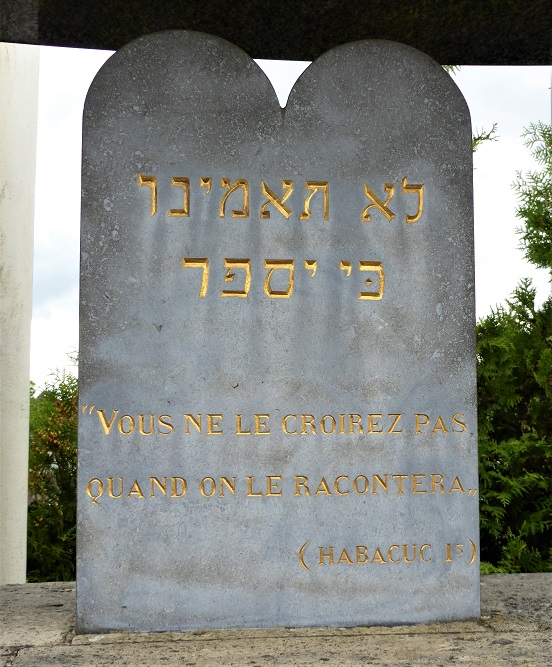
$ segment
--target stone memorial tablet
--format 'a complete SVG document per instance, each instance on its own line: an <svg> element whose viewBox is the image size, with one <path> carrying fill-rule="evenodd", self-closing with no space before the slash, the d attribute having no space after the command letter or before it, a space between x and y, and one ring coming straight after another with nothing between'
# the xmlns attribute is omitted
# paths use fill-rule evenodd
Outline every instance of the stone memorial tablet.
<svg viewBox="0 0 552 667"><path fill-rule="evenodd" d="M262 69L240 49L218 38L191 31L153 34L125 46L107 62L91 85L84 112L81 296L77 598L79 631L127 629L142 631L229 627L397 624L460 619L479 616L478 521L471 136L468 107L450 76L430 58L409 47L385 41L362 41L335 48L313 63L296 82L284 111Z"/></svg>

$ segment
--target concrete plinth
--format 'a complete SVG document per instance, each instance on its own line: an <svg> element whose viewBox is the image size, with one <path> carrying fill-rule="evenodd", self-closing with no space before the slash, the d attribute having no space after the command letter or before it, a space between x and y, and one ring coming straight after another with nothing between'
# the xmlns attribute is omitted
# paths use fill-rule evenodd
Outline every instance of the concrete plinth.
<svg viewBox="0 0 552 667"><path fill-rule="evenodd" d="M0 667L53 667L70 664L74 667L101 667L105 665L218 667L232 665L255 665L259 667L309 667L315 665L350 667L359 665L406 667L443 667L458 664L468 667L544 667L552 664L552 573L512 575L490 575L481 578L482 620L413 626L338 628L297 628L250 630L218 630L177 633L114 633L99 635L75 635L75 602L74 583L48 583L0 587Z"/></svg>

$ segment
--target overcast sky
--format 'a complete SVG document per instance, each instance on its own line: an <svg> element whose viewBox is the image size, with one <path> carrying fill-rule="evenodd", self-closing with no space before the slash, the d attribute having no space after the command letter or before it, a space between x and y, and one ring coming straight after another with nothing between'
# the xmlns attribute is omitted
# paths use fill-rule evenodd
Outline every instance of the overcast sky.
<svg viewBox="0 0 552 667"><path fill-rule="evenodd" d="M78 302L81 118L85 95L94 75L112 52L41 47L38 132L33 312L31 346L31 378L41 388L53 370L66 368L75 372L66 354L78 351ZM519 135L532 122L550 122L551 106L551 67L485 67L465 66L454 77L469 105L474 129L490 129L494 122L498 124L498 141L481 146L474 158L476 293L477 317L483 316L509 296L521 277L531 277L537 289L538 298L541 303L550 291L547 273L535 269L526 263L520 250L515 230L519 223L515 216L516 198L511 186L518 170L527 171L535 166ZM272 81L283 106L295 80L308 64L277 61L258 61Z"/></svg>

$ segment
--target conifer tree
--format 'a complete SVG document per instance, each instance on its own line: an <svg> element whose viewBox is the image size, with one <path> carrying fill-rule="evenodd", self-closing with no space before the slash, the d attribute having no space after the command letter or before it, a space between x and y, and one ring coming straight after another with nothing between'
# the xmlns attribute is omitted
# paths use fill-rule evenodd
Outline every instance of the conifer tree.
<svg viewBox="0 0 552 667"><path fill-rule="evenodd" d="M482 572L525 572L552 571L552 298L548 298L541 308L535 307L535 290L528 279L521 281L511 298L478 323L477 332L481 541ZM552 127L540 123L529 127L525 135L527 144L542 168L523 177L519 175L515 186L520 203L517 213L522 222L519 232L526 258L535 265L552 271Z"/></svg>

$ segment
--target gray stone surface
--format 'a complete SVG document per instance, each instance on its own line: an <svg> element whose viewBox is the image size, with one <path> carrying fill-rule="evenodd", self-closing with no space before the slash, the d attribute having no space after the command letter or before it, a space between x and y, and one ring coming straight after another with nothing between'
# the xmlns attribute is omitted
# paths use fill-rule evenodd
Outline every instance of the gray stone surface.
<svg viewBox="0 0 552 667"><path fill-rule="evenodd" d="M550 630L550 611L552 607L552 573L521 575L490 575L481 578L481 620L411 626L359 628L300 628L253 630L216 630L179 633L123 633L74 635L75 609L74 584L34 584L0 587L0 667L9 667L70 665L74 667L96 667L111 665L153 666L190 665L208 667L254 665L287 667L321 665L332 667L364 665L406 667L442 667L457 663L469 667L547 667L552 664L552 636Z"/></svg>
<svg viewBox="0 0 552 667"><path fill-rule="evenodd" d="M75 603L75 584L71 582L51 583L7 585L0 587L0 646L4 648L30 645L35 646L50 645L62 642L67 635L74 629Z"/></svg>
<svg viewBox="0 0 552 667"><path fill-rule="evenodd" d="M126 46L101 69L88 94L84 117L81 303L77 626L82 630L168 630L227 627L386 625L471 618L479 615L471 154L470 122L466 104L449 76L433 60L408 47L381 41L357 42L332 50L310 66L295 85L284 113L265 75L241 50L215 37L177 31L150 36ZM236 180L248 181L249 211L240 188L227 194ZM324 211L323 183L328 183L328 211ZM201 418L200 433L185 417ZM288 268L282 262L294 262L293 291ZM353 424L359 414L364 432Z"/></svg>

